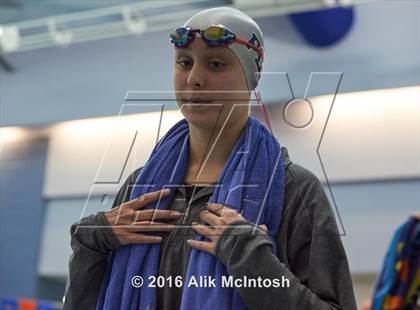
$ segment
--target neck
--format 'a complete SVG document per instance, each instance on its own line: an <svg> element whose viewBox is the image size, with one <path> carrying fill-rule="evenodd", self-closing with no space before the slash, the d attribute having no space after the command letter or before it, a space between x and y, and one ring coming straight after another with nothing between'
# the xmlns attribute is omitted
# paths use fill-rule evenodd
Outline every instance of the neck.
<svg viewBox="0 0 420 310"><path fill-rule="evenodd" d="M190 124L190 139L189 144L190 148L189 157L189 165L196 173L195 179L201 179L201 175L207 175L208 171L217 170L222 170L234 146L246 124L248 118L246 118L234 124L226 125L225 128L204 128L196 127Z"/></svg>

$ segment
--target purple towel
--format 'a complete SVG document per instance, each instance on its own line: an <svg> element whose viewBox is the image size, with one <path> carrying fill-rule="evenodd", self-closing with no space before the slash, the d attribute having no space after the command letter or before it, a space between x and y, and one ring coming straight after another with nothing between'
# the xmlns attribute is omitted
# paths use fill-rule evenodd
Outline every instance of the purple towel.
<svg viewBox="0 0 420 310"><path fill-rule="evenodd" d="M246 126L234 147L225 165L210 202L219 203L242 213L245 219L257 225L262 223L268 225L268 234L273 241L280 228L283 207L284 185L284 168L281 148L275 137L256 119L249 117ZM109 262L96 309L114 310L119 309L154 309L157 304L157 290L144 285L140 288L133 287L131 283L132 276L141 276L147 282L148 277L153 275L157 276L159 264L160 244L138 244L123 247L113 253ZM129 199L134 199L145 193L166 188L175 188L182 184L187 170L189 147L189 127L185 119L173 126L155 147L148 161L137 178ZM196 249L192 249L184 283L181 309L197 309L197 304L202 309L246 309L244 302L233 288L220 287L222 275L228 276L224 265L213 255ZM186 287L189 277L201 275L210 276L216 279L216 288L197 287ZM170 195L157 202L151 203L147 208L167 209L176 192L172 190ZM203 236L196 234L195 240L206 240Z"/></svg>

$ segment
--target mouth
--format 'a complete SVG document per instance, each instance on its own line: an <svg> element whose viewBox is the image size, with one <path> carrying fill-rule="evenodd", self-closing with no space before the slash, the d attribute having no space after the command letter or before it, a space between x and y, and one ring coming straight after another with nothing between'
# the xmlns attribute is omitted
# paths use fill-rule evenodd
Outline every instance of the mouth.
<svg viewBox="0 0 420 310"><path fill-rule="evenodd" d="M202 105L207 104L212 102L212 100L202 98L192 97L191 98L187 98L183 100L183 102L189 104L193 104Z"/></svg>

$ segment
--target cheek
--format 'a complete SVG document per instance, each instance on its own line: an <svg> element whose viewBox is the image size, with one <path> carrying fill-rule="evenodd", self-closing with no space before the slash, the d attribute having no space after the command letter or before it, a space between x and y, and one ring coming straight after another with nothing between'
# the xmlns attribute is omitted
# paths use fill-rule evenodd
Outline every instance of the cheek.
<svg viewBox="0 0 420 310"><path fill-rule="evenodd" d="M244 114L248 111L249 99L249 95L247 86L246 81L242 72L235 72L235 75L233 72L219 79L220 86L224 92L223 97L220 101L224 107L223 113L226 114L233 113L229 115L232 119L236 119L240 115Z"/></svg>
<svg viewBox="0 0 420 310"><path fill-rule="evenodd" d="M218 84L220 90L223 91L223 99L226 99L225 105L233 105L234 102L246 100L248 97L248 91L246 81L243 77L241 73L237 74L227 74L222 76L214 82Z"/></svg>
<svg viewBox="0 0 420 310"><path fill-rule="evenodd" d="M173 76L173 89L175 93L175 98L177 101L177 105L180 106L181 102L180 104L179 100L182 99L182 91L186 90L186 84L185 80L186 78L182 72L175 70Z"/></svg>
<svg viewBox="0 0 420 310"><path fill-rule="evenodd" d="M179 90L182 89L182 88L185 83L185 77L183 73L178 70L175 69L173 76L173 82L174 88L175 90Z"/></svg>
<svg viewBox="0 0 420 310"><path fill-rule="evenodd" d="M215 79L215 83L218 83L219 86L225 90L230 91L247 91L247 85L245 75L241 72L243 71L235 69L236 70L230 70L226 72L225 72Z"/></svg>

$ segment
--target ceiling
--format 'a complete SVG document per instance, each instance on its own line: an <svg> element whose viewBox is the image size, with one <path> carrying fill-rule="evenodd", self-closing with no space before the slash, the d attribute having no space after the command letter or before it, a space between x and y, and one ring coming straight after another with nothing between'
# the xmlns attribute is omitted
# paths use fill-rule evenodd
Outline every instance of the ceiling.
<svg viewBox="0 0 420 310"><path fill-rule="evenodd" d="M105 0L101 1L97 0L84 1L80 0L0 0L0 24L8 24L41 18L91 10L114 6L118 6L128 4L135 4L148 1L140 0L121 0L117 1L109 0ZM231 4L233 2L229 0L208 0L203 2L208 4L215 5Z"/></svg>
<svg viewBox="0 0 420 310"><path fill-rule="evenodd" d="M13 53L54 46L67 46L71 44L130 35L141 35L145 33L170 29L178 25L189 17L203 9L220 6L232 6L238 8L252 17L257 18L272 16L280 16L294 13L327 8L326 0L296 0L292 1L276 0L267 0L259 2L246 0L185 0L171 1L143 0L139 1L129 0L114 1L108 0L99 1L63 0L0 0L0 66L7 67L3 55ZM333 6L339 6L338 2Z"/></svg>
<svg viewBox="0 0 420 310"><path fill-rule="evenodd" d="M83 11L118 5L137 3L139 0L127 0L113 1L109 0L101 1L55 0L1 0L0 3L0 24L7 24L14 23L34 19Z"/></svg>

